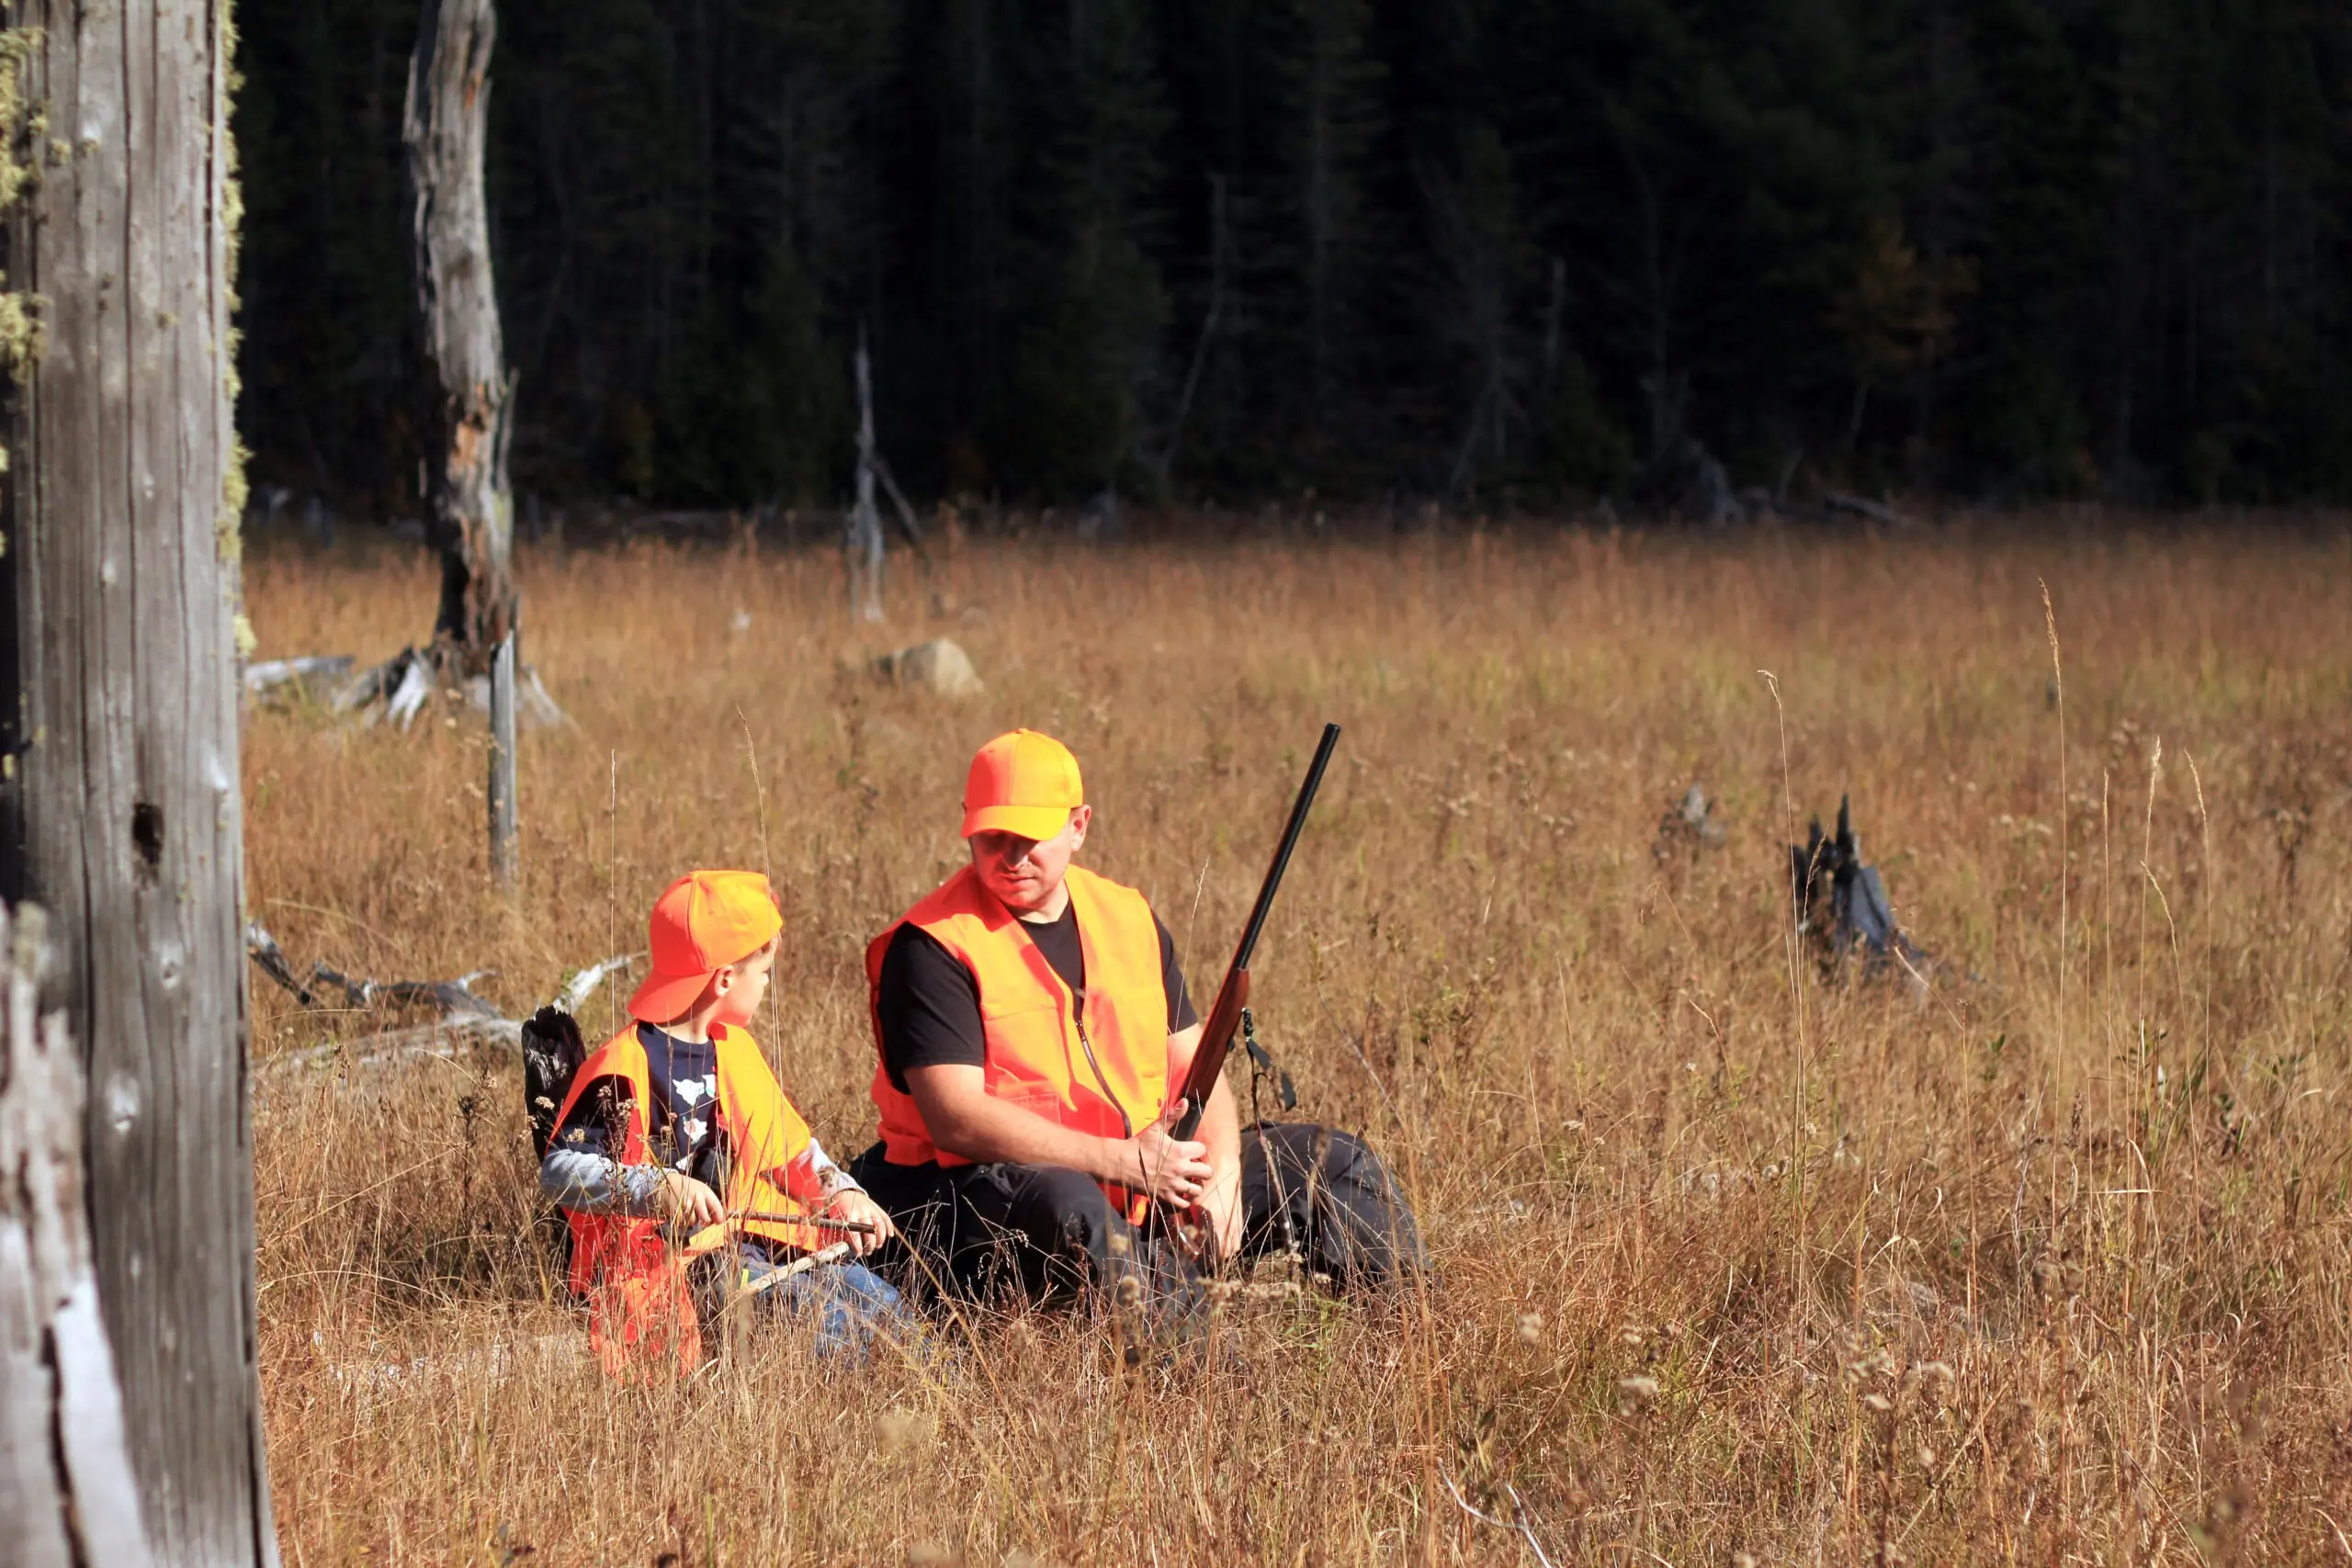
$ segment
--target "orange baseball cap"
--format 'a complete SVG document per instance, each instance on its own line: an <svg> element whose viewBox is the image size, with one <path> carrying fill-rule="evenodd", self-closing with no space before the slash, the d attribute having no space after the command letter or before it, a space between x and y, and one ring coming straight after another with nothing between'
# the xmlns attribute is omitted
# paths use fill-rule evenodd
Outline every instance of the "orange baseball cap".
<svg viewBox="0 0 2352 1568"><path fill-rule="evenodd" d="M648 923L652 971L631 997L628 1010L634 1018L658 1024L672 1021L688 1011L718 969L749 958L776 936L783 922L775 895L766 876L747 871L697 870L678 878L658 898Z"/></svg>
<svg viewBox="0 0 2352 1568"><path fill-rule="evenodd" d="M982 831L1004 831L1030 840L1046 840L1058 834L1084 798L1077 759L1060 741L1024 728L998 737L980 748L971 764L965 791L962 836L967 839Z"/></svg>

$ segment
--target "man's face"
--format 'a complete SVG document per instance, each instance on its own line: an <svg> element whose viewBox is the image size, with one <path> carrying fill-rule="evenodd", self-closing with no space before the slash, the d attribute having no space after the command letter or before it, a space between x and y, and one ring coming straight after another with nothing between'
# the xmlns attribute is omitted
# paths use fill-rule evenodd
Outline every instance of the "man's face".
<svg viewBox="0 0 2352 1568"><path fill-rule="evenodd" d="M718 1006L711 1021L734 1026L747 1026L756 1015L765 992L777 948L773 942L747 958L720 971L727 980L719 991Z"/></svg>
<svg viewBox="0 0 2352 1568"><path fill-rule="evenodd" d="M976 833L967 840L975 870L987 888L1015 913L1038 913L1048 908L1058 894L1072 856L1081 845L1091 817L1091 806L1076 807L1061 831L1046 840L1032 840L1007 832L989 830Z"/></svg>

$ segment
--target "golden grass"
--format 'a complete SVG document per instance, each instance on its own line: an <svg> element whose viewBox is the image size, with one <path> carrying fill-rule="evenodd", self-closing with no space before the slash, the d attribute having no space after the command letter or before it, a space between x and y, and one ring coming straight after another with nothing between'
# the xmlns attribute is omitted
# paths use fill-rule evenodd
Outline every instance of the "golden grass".
<svg viewBox="0 0 2352 1568"><path fill-rule="evenodd" d="M1207 1378L1121 1370L1097 1327L1031 1319L985 1326L931 1370L818 1368L780 1333L684 1390L622 1390L539 1343L581 1332L528 1236L529 1163L510 1065L264 1074L255 1100L264 1373L273 1484L288 1562L679 1563L1532 1561L1517 1537L1465 1517L1446 1491L1528 1521L1554 1562L2341 1562L2352 1557L2352 1120L2346 1104L2352 975L2352 549L2344 536L2092 538L2048 517L2038 533L1908 542L1509 536L1110 550L969 545L929 582L897 566L892 631L963 639L989 691L952 707L836 669L854 645L833 558L639 547L524 561L530 655L578 726L526 741L522 897L510 908L485 886L480 726L436 716L409 736L342 728L313 709L255 713L245 742L249 900L291 951L386 977L499 970L482 988L524 1011L579 964L638 945L652 894L691 863L764 866L787 906L768 1042L783 1077L838 1152L871 1137L861 945L954 863L961 769L979 739L1025 723L1074 745L1101 814L1088 861L1153 896L1200 986L1214 983L1318 720L1349 729L1257 969L1261 1018L1314 1117L1365 1131L1407 1173L1442 1275L1398 1311L1263 1303L1230 1313L1231 1366ZM1908 927L1943 960L1932 1002L1791 969L1781 845L1845 790ZM429 624L434 580L422 559L258 551L246 587L264 654L390 651ZM1658 814L1695 777L1721 797L1729 844L1695 860L1651 856ZM257 1056L383 1024L303 1015L256 976ZM2048 581L2064 652L2066 791L2052 666L2038 580Z"/></svg>

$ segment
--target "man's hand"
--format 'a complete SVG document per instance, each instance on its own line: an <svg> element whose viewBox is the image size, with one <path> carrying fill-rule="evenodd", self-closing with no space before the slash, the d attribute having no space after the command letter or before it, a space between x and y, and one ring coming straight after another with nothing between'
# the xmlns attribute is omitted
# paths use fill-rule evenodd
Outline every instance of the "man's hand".
<svg viewBox="0 0 2352 1568"><path fill-rule="evenodd" d="M690 1229L697 1230L721 1223L726 1218L723 1201L707 1183L678 1171L664 1168L657 1201L665 1219L685 1223Z"/></svg>
<svg viewBox="0 0 2352 1568"><path fill-rule="evenodd" d="M819 1212L824 1217L864 1224L873 1227L871 1234L843 1233L837 1238L848 1243L854 1256L863 1258L899 1235L888 1213L861 1190L845 1189L836 1193Z"/></svg>
<svg viewBox="0 0 2352 1568"><path fill-rule="evenodd" d="M1132 1157L1134 1167L1118 1174L1117 1179L1134 1184L1156 1202L1173 1212L1191 1208L1204 1193L1216 1172L1206 1159L1206 1144L1175 1137L1170 1128L1186 1109L1184 1100L1171 1101L1161 1116L1131 1139L1123 1141L1125 1153Z"/></svg>

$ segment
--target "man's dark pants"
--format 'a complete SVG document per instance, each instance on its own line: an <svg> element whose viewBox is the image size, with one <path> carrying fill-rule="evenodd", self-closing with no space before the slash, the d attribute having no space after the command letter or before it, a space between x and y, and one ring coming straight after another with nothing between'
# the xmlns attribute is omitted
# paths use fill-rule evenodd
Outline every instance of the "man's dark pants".
<svg viewBox="0 0 2352 1568"><path fill-rule="evenodd" d="M1043 1304L1070 1301L1091 1285L1108 1288L1132 1276L1156 1295L1192 1288L1195 1274L1166 1244L1131 1225L1092 1179L1067 1168L998 1164L955 1167L890 1165L877 1144L852 1163L852 1174L894 1218L910 1246L883 1259L885 1270L918 1300L944 1290L979 1300L1012 1292ZM1261 1123L1242 1131L1243 1258L1295 1256L1340 1289L1376 1290L1395 1285L1427 1268L1415 1221L1384 1163L1360 1138L1313 1124Z"/></svg>

